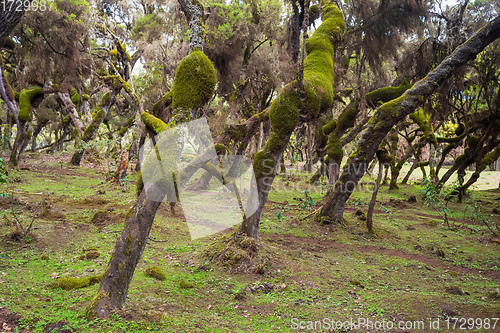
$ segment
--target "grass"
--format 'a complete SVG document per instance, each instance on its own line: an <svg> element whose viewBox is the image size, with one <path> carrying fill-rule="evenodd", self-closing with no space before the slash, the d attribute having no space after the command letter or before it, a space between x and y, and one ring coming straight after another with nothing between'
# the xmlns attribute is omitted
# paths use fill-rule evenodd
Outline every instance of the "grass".
<svg viewBox="0 0 500 333"><path fill-rule="evenodd" d="M294 332L291 320L312 321L327 318L344 321L357 318L418 321L441 320L441 327L432 331L449 332L443 322L450 315L471 318L491 318L500 316L499 299L493 296L499 285L500 271L498 261L499 245L485 227L463 212L464 204L450 203L454 229L449 230L434 210L421 205L419 185L409 185L392 192L382 187L374 215L375 236L366 234L366 225L354 213L357 208L366 212L371 192L355 191L346 208L346 227L320 226L310 218L301 219L314 211L326 188L306 185L308 175L291 169L286 177L278 176L264 213L261 225L261 241L273 258L262 274L233 274L226 268L215 265L202 255L207 246L213 243L220 235L191 240L186 222L179 216L173 216L167 205L162 204L156 217L149 242L135 272L125 307L107 319L88 321L84 318L85 307L97 291L98 285L68 291L48 288L54 277L81 277L102 273L110 259L115 241L123 226L123 218L136 198L133 185L123 187L106 181L106 170L97 171L87 168L68 168L59 176L52 176L62 169L59 162L31 163L27 160L27 169L16 171L21 182L5 184L6 190L23 203L3 209L2 215L14 209L21 219L27 220L34 214L29 205L45 200L50 209L65 214L63 219L36 219L33 239L29 244L8 240L11 228L3 218L0 222L0 289L0 317L15 313L21 318L13 325L15 331L44 332L55 326L61 331L65 328L77 332ZM482 203L481 207L491 222L500 223L499 215L490 213L497 205L498 192L476 190L475 195ZM93 225L93 213L107 210L116 218L107 225ZM150 265L158 265L166 273L166 279L161 281L147 277L144 273ZM94 247L100 254L99 258L81 260L79 256ZM419 200L415 205L400 204L413 194ZM458 287L464 295L446 293L448 287ZM308 191L314 205L307 200L304 190ZM430 220L438 221L434 226L425 223ZM208 270L197 269L207 264ZM134 182L133 174L128 180Z"/></svg>

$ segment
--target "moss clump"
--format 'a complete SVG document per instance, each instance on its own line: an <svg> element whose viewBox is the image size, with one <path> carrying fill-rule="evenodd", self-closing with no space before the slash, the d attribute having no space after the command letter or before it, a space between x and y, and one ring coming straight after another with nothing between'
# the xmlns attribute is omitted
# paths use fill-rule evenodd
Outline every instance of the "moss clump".
<svg viewBox="0 0 500 333"><path fill-rule="evenodd" d="M257 179L267 176L273 175L274 165L275 167L274 159L272 155L269 151L265 150L261 150L255 154L253 163L253 167L256 178Z"/></svg>
<svg viewBox="0 0 500 333"><path fill-rule="evenodd" d="M141 113L141 118L145 125L155 133L158 134L163 132L169 128L170 127L161 120L146 112Z"/></svg>
<svg viewBox="0 0 500 333"><path fill-rule="evenodd" d="M342 112L339 116L337 122L337 128L338 132L343 133L346 129L350 128L355 125L356 118L359 112L359 100L357 97L354 101L349 104Z"/></svg>
<svg viewBox="0 0 500 333"><path fill-rule="evenodd" d="M96 250L91 250L86 252L85 257L88 259L95 259L99 257L101 253Z"/></svg>
<svg viewBox="0 0 500 333"><path fill-rule="evenodd" d="M285 136L291 133L294 129L299 120L299 106L301 105L301 101L293 86L289 84L283 88L283 89L272 104L269 113L269 117L273 131L280 136Z"/></svg>
<svg viewBox="0 0 500 333"><path fill-rule="evenodd" d="M153 115L158 115L160 111L172 103L172 90L166 94L157 102L153 105L152 110Z"/></svg>
<svg viewBox="0 0 500 333"><path fill-rule="evenodd" d="M49 261L50 260L49 256L45 254L44 254L40 257L42 260Z"/></svg>
<svg viewBox="0 0 500 333"><path fill-rule="evenodd" d="M305 108L308 114L315 117L328 109L332 104L334 99L333 86L334 77L333 64L334 42L340 40L346 26L342 12L332 3L323 6L322 17L323 22L313 34L306 42L306 48L307 56L304 61L304 68Z"/></svg>
<svg viewBox="0 0 500 333"><path fill-rule="evenodd" d="M183 114L190 110L199 108L209 101L213 94L217 80L217 73L212 63L202 51L195 49L181 61L176 71L172 95L172 104L175 114Z"/></svg>
<svg viewBox="0 0 500 333"><path fill-rule="evenodd" d="M156 266L151 266L147 268L144 274L145 274L145 276L154 278L158 280L162 281L166 280L166 276L162 269L158 266L154 265Z"/></svg>
<svg viewBox="0 0 500 333"><path fill-rule="evenodd" d="M179 284L180 288L185 289L187 289L194 288L194 284L193 283L182 280L181 280Z"/></svg>
<svg viewBox="0 0 500 333"><path fill-rule="evenodd" d="M477 146L477 145L479 142L480 138L477 136L471 136L467 138L467 143L469 147L473 147Z"/></svg>
<svg viewBox="0 0 500 333"><path fill-rule="evenodd" d="M334 131L336 129L337 125L337 121L335 119L331 119L327 124L323 126L322 130L324 135L328 135Z"/></svg>
<svg viewBox="0 0 500 333"><path fill-rule="evenodd" d="M431 118L430 114L422 109L419 109L419 110L411 114L410 117L420 128L424 134L424 137L437 147L438 144L433 129L431 122Z"/></svg>
<svg viewBox="0 0 500 333"><path fill-rule="evenodd" d="M43 89L39 87L29 89L23 89L19 96L19 109L18 120L22 122L26 122L30 120L30 115L32 107L31 104L34 98L43 96Z"/></svg>
<svg viewBox="0 0 500 333"><path fill-rule="evenodd" d="M344 153L342 148L342 144L338 136L334 133L332 133L329 137L328 143L326 147L327 155L329 157L329 161L341 161L343 157Z"/></svg>
<svg viewBox="0 0 500 333"><path fill-rule="evenodd" d="M379 104L388 102L394 99L399 97L407 90L411 87L411 83L409 79L406 79L402 84L396 87L386 87L380 88L366 94L365 97L366 101L371 107L376 108Z"/></svg>
<svg viewBox="0 0 500 333"><path fill-rule="evenodd" d="M101 99L99 106L101 107L105 107L109 105L110 97L110 92L106 92Z"/></svg>
<svg viewBox="0 0 500 333"><path fill-rule="evenodd" d="M60 288L66 290L78 289L90 286L96 284L100 282L104 274L99 274L95 275L78 278L70 277L56 279L56 280L49 284L49 288L55 289Z"/></svg>
<svg viewBox="0 0 500 333"><path fill-rule="evenodd" d="M97 130L102 121L104 117L105 113L103 110L99 110L93 117L93 119L90 125L85 129L84 134L83 136L84 140L89 141Z"/></svg>
<svg viewBox="0 0 500 333"><path fill-rule="evenodd" d="M139 172L137 176L136 185L136 194L138 197L141 193L144 187L143 179L142 176L142 172Z"/></svg>
<svg viewBox="0 0 500 333"><path fill-rule="evenodd" d="M81 97L77 90L75 88L71 88L70 93L71 95L71 99L72 103L76 106L80 106L81 104Z"/></svg>
<svg viewBox="0 0 500 333"><path fill-rule="evenodd" d="M223 154L227 151L227 147L223 144L222 143L218 143L214 145L215 149L217 154Z"/></svg>

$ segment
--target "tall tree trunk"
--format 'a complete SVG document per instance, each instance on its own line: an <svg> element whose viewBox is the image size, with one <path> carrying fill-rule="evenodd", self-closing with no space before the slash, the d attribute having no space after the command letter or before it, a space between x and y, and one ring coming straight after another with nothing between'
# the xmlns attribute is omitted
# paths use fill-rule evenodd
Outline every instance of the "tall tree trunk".
<svg viewBox="0 0 500 333"><path fill-rule="evenodd" d="M427 76L415 84L401 96L380 106L369 121L367 129L363 133L357 147L350 157L342 173L333 190L328 196L326 203L317 218L323 223L342 222L345 205L347 201L365 172L368 164L373 158L381 142L393 126L401 121L407 116L423 105L424 101L449 77L460 67L478 54L489 44L500 37L500 15L486 25L460 46L434 70Z"/></svg>
<svg viewBox="0 0 500 333"><path fill-rule="evenodd" d="M275 177L282 155L301 116L306 119L313 120L332 106L333 102L333 63L331 59L333 55L336 44L340 39L345 29L345 24L343 16L339 9L332 3L323 5L322 14L323 22L308 40L307 46L307 56L304 61L304 74L299 76L304 80L297 80L285 86L273 102L269 114L272 133L265 147L254 156L253 164L256 182L257 196L259 200L258 207L255 213L244 218L241 229L247 236L257 239L261 216L273 181ZM318 80L319 76L325 79Z"/></svg>
<svg viewBox="0 0 500 333"><path fill-rule="evenodd" d="M367 228L369 233L373 233L373 213L379 188L381 183L383 171L383 164L380 160L379 163L379 167L377 179L375 185L369 205L367 213Z"/></svg>
<svg viewBox="0 0 500 333"><path fill-rule="evenodd" d="M96 296L88 307L86 315L89 319L97 317L103 318L108 317L114 309L120 309L126 300L130 283L132 279L136 266L140 259L146 245L148 236L152 226L156 212L161 202L153 201L148 198L146 190L143 189L130 213L130 216L126 219L124 228L115 245L112 257L107 267Z"/></svg>
<svg viewBox="0 0 500 333"><path fill-rule="evenodd" d="M161 200L152 201L142 187L138 186L140 193L134 206L126 220L122 234L116 243L112 258L101 281L99 291L89 306L86 313L87 318L101 317L107 317L113 310L122 308L126 300L130 283L137 264L143 252L155 216ZM180 112L190 112L199 109L210 100L215 89L216 81L216 70L206 56L202 52L194 50L185 58L180 63L174 79L174 90L181 92L179 96L173 95L172 105ZM201 25L203 11L199 3L191 0L179 0L181 6L185 9L191 25ZM158 135L169 127L162 121L145 112L139 104L139 110L142 119L149 130ZM205 82L202 90L212 92L208 94L196 94L189 99L190 105L183 105L187 102L182 94L184 88L200 87L200 82ZM193 173L206 163L198 160L192 165L188 164L184 170L185 178L185 183ZM203 42L202 30L190 29L190 45L196 45ZM197 77L191 72L187 73L194 64L205 67L199 71L201 77ZM183 86L176 88L180 81ZM200 35L194 36L197 31Z"/></svg>

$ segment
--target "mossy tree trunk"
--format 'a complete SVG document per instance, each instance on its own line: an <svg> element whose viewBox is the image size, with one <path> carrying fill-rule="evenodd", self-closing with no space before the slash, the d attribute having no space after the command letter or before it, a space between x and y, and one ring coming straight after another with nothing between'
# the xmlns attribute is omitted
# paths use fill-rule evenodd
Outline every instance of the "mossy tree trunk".
<svg viewBox="0 0 500 333"><path fill-rule="evenodd" d="M500 158L500 147L497 148L490 152L485 155L480 161L481 162L476 163L476 169L469 179L466 183L462 185L457 189L459 201L461 201L463 196L466 192L468 188L472 185L478 180L481 173L483 171L491 164L499 158Z"/></svg>
<svg viewBox="0 0 500 333"><path fill-rule="evenodd" d="M102 317L108 317L113 310L122 308L126 300L130 283L137 264L142 254L160 202L151 200L143 189L142 178L138 182L138 198L133 208L128 214L122 234L116 242L112 257L107 267L96 296L87 309L87 318ZM217 73L211 62L199 48L193 48L192 52L182 60L177 69L172 90L172 102L174 114L177 113L178 119L189 119L189 115L194 114L205 104L209 101L215 90ZM167 130L169 126L159 119L147 113L140 107L141 118L148 129L155 135ZM186 5L190 20L201 21L203 11L200 4L194 4L190 1L182 1L181 4ZM193 163L189 163L183 171L186 176L181 182L187 182L187 178L206 163L206 159L200 158ZM190 30L190 40L194 38L195 44L202 42L202 33L198 36L193 36Z"/></svg>
<svg viewBox="0 0 500 333"><path fill-rule="evenodd" d="M75 153L73 155L71 159L70 164L77 166L79 166L82 158L85 152L85 148L84 145L88 143L92 140L104 119L108 113L110 108L111 108L120 89L116 91L114 89L111 93L107 93L103 98L101 102L103 108L97 112L93 118L91 123L85 129L83 135L79 138Z"/></svg>
<svg viewBox="0 0 500 333"><path fill-rule="evenodd" d="M404 164L415 152L415 151L423 146L428 142L425 141L419 141L418 143L414 144L410 143L408 147L406 148L405 153L401 159L398 162L391 166L391 178L389 188L390 190L397 189L398 189L397 182L399 175Z"/></svg>
<svg viewBox="0 0 500 333"><path fill-rule="evenodd" d="M28 129L28 127L32 117L31 111L33 106L38 106L43 98L43 89L39 87L29 89L23 89L19 96L18 130L17 135L12 150L10 158L10 163L15 166L17 166L19 162L21 154L28 145L32 134Z"/></svg>
<svg viewBox="0 0 500 333"><path fill-rule="evenodd" d="M460 67L473 58L489 44L500 37L500 18L499 16L482 28L457 49L426 77L415 84L400 97L385 103L380 106L370 120L359 141L357 147L349 158L340 178L335 185L333 191L329 194L325 204L317 218L323 223L342 222L345 205L360 180L363 176L369 163L373 158L381 142L393 126L401 121L407 116L423 105L424 101L449 77Z"/></svg>
<svg viewBox="0 0 500 333"><path fill-rule="evenodd" d="M31 152L35 152L36 150L37 142L37 138L40 133L44 127L49 123L48 119L44 119L38 122L37 121L37 126L36 126L34 131L32 135L31 142Z"/></svg>
<svg viewBox="0 0 500 333"><path fill-rule="evenodd" d="M256 182L256 189L259 202L256 212L250 216L246 216L240 229L248 236L258 240L258 232L262 213L272 184L278 170L279 163L288 144L292 133L299 122L299 118L313 120L332 106L333 100L333 57L335 45L340 39L345 29L345 22L341 11L332 3L323 4L322 15L323 22L305 44L307 56L304 61L304 68L302 81L295 81L285 86L273 102L269 112L269 117L271 124L271 135L265 147L255 154L253 164Z"/></svg>
<svg viewBox="0 0 500 333"><path fill-rule="evenodd" d="M88 319L108 317L113 310L122 308L126 300L130 283L134 274L135 268L141 257L146 245L147 239L153 223L155 215L160 203L149 199L144 189L139 196L134 206L129 213L122 232L115 245L112 257L107 267L96 296L94 298L88 307L86 314Z"/></svg>
<svg viewBox="0 0 500 333"><path fill-rule="evenodd" d="M74 128L77 130L79 136L82 137L84 133L85 127L79 115L75 105L73 103L69 94L70 93L64 92L59 92L58 95L62 102L73 123Z"/></svg>

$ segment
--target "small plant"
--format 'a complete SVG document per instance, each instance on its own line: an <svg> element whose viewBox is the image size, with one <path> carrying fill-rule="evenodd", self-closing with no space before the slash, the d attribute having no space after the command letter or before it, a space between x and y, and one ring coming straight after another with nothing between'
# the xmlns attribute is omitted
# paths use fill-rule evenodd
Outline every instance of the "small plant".
<svg viewBox="0 0 500 333"><path fill-rule="evenodd" d="M301 192L303 192L304 193L306 201L306 203L310 205L311 206L313 206L315 203L311 196L310 197L309 191L305 190Z"/></svg>
<svg viewBox="0 0 500 333"><path fill-rule="evenodd" d="M422 204L426 206L430 206L441 216L448 227L451 231L451 227L449 223L448 216L450 209L448 208L448 204L450 200L458 196L458 184L454 184L453 186L444 187L440 187L436 186L430 177L423 179L423 184L424 188L421 190L422 196Z"/></svg>
<svg viewBox="0 0 500 333"><path fill-rule="evenodd" d="M498 230L498 225L496 226L497 230L497 231L493 230L486 218L484 214L481 210L480 206L474 195L470 192L470 198L466 200L465 205L464 212L464 216L469 209L470 209L472 218L484 224L494 236L499 236L500 232L500 230Z"/></svg>
<svg viewBox="0 0 500 333"><path fill-rule="evenodd" d="M354 198L353 201L354 206L362 206L367 207L369 203L368 202L365 198Z"/></svg>
<svg viewBox="0 0 500 333"><path fill-rule="evenodd" d="M399 224L394 222L394 218L392 210L388 208L381 204L381 209L387 214L387 218L389 221L390 222L397 226Z"/></svg>

